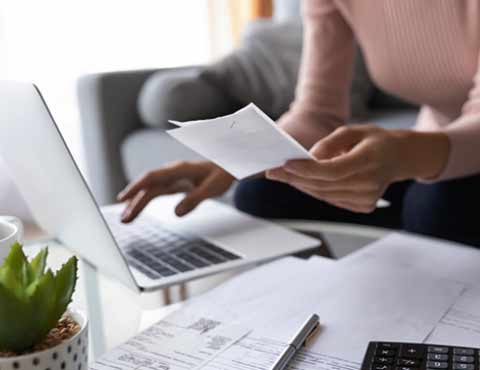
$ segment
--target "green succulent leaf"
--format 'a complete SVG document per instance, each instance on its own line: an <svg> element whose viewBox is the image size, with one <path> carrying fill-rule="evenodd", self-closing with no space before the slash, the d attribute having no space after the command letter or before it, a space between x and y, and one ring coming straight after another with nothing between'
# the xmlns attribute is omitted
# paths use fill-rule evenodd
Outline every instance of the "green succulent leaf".
<svg viewBox="0 0 480 370"><path fill-rule="evenodd" d="M57 273L55 277L55 304L56 310L53 315L60 317L65 311L68 305L71 301L72 296L75 289L77 279L78 261L76 257L71 257L61 268Z"/></svg>
<svg viewBox="0 0 480 370"><path fill-rule="evenodd" d="M30 300L32 307L37 307L35 314L35 320L31 323L35 337L32 338L32 342L36 342L45 337L48 333L56 324L65 310L61 314L57 316L52 313L56 310L55 303L55 296L52 294L55 290L55 278L53 273L50 269L35 282L35 287Z"/></svg>
<svg viewBox="0 0 480 370"><path fill-rule="evenodd" d="M48 250L49 249L45 248L41 250L31 262L30 264L29 275L29 283L32 283L34 280L39 278L45 271L47 258L48 256Z"/></svg>
<svg viewBox="0 0 480 370"><path fill-rule="evenodd" d="M5 260L2 270L8 271L0 275L0 279L4 278L6 281L0 280L0 282L3 282L12 289L20 290L27 286L29 282L29 273L28 275L29 266L28 261L24 253L21 245L17 242L12 246L9 254Z"/></svg>
<svg viewBox="0 0 480 370"><path fill-rule="evenodd" d="M28 331L30 322L33 316L32 308L24 301L17 298L12 292L0 285L0 350L19 351L30 347L31 345L25 346L25 343L31 343L30 335Z"/></svg>
<svg viewBox="0 0 480 370"><path fill-rule="evenodd" d="M29 348L41 341L56 324L66 310L74 291L77 278L77 259L72 257L54 274L50 269L46 270L46 261L48 254L47 248L43 250L29 263L23 252L21 244L13 245L9 255L0 269L0 350L4 350L20 352Z"/></svg>

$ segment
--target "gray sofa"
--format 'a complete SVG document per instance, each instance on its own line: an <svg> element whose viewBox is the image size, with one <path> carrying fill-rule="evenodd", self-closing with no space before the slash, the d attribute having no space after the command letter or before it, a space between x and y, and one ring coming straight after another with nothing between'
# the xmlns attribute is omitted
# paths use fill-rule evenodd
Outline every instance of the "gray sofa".
<svg viewBox="0 0 480 370"><path fill-rule="evenodd" d="M129 71L94 74L81 77L78 83L78 95L89 182L95 196L100 204L107 204L113 202L117 193L130 181L150 169L157 167L174 160L187 160L200 158L197 154L177 143L164 132L167 126L153 127L150 123L148 113L144 112L139 97L149 100L151 105L155 106L155 92L144 83L153 79L161 79L166 76L197 75L204 67L185 67L170 69ZM411 126L415 121L417 110L383 93L375 88L368 90L368 114L363 120L392 128L403 128ZM170 113L173 119L205 117L227 113L239 107L234 104L206 104L203 112L194 101L176 102L176 104L157 105L158 109L173 109ZM262 21L281 25L287 19L299 19L298 0L279 0L275 2L275 15L272 21ZM171 99L177 99L173 93ZM293 97L293 86L291 93Z"/></svg>

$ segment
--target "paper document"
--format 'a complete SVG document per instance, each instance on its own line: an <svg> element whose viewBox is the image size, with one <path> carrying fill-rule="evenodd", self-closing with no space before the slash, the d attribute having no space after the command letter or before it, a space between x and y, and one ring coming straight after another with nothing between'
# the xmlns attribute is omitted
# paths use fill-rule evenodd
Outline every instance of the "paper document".
<svg viewBox="0 0 480 370"><path fill-rule="evenodd" d="M233 345L205 366L203 370L233 370L269 369L275 362L278 358L281 352L287 345L286 343L260 337L248 336ZM287 369L304 370L358 370L360 367L360 363L345 360L331 356L325 355L307 350L301 350L288 365Z"/></svg>
<svg viewBox="0 0 480 370"><path fill-rule="evenodd" d="M441 320L427 340L428 343L470 347L478 347L480 340L480 288L475 288L467 289L460 298Z"/></svg>
<svg viewBox="0 0 480 370"><path fill-rule="evenodd" d="M282 342L291 337L308 315L315 313L320 316L321 332L309 347L312 352L328 355L349 362L361 362L368 342L374 340L423 342L446 313L454 304L464 289L464 284L443 280L426 273L415 272L409 269L376 262L371 263L344 264L326 259L316 258L308 261L292 262L288 260L278 261L243 274L191 302L186 308L195 312L211 312L213 317L229 315L233 319L255 328L248 338L262 338Z"/></svg>
<svg viewBox="0 0 480 370"><path fill-rule="evenodd" d="M187 314L180 311L171 315L158 323L102 357L89 368L93 370L145 370L150 369L179 370L189 370L198 369L204 366L215 357L247 334L250 330L240 325L223 323L215 319Z"/></svg>
<svg viewBox="0 0 480 370"><path fill-rule="evenodd" d="M455 243L404 233L393 233L381 239L340 260L339 263L353 265L370 259L372 264L386 264L409 269L432 276L453 281L458 281L470 285L478 285L480 281L480 250Z"/></svg>
<svg viewBox="0 0 480 370"><path fill-rule="evenodd" d="M300 302L303 308L308 307L320 316L323 329L311 346L311 351L323 353L349 361L360 362L364 355L368 341L394 341L400 339L407 342L422 342L456 301L464 288L463 284L443 280L402 268L379 264L360 264L353 266L337 265L335 270L323 277L313 275L310 284L311 288L300 290L288 297L288 302Z"/></svg>
<svg viewBox="0 0 480 370"><path fill-rule="evenodd" d="M249 104L233 114L213 119L186 122L168 121L182 127L166 131L174 138L224 169L239 180L266 170L282 166L289 159L310 159L311 157L308 151L275 124L269 117L253 104Z"/></svg>

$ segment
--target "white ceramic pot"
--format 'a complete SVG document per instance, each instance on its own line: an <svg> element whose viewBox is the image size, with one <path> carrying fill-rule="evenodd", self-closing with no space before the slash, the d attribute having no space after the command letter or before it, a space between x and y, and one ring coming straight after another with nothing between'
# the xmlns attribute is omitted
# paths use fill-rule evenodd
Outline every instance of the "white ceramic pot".
<svg viewBox="0 0 480 370"><path fill-rule="evenodd" d="M70 339L63 342L57 346L46 350L22 356L5 358L0 358L0 370L88 370L88 322L86 316L82 313L76 310L69 310L68 312L72 317L81 327L80 331Z"/></svg>

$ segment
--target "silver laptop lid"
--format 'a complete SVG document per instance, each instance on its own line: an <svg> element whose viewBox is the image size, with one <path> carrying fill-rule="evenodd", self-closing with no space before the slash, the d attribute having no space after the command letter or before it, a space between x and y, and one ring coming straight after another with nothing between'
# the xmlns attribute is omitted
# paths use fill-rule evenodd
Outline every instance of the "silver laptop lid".
<svg viewBox="0 0 480 370"><path fill-rule="evenodd" d="M94 199L48 109L38 89L31 83L7 81L0 81L0 153L9 168L16 183L40 226L83 258L104 272L112 276L131 288L138 289L137 285L104 220Z"/></svg>

